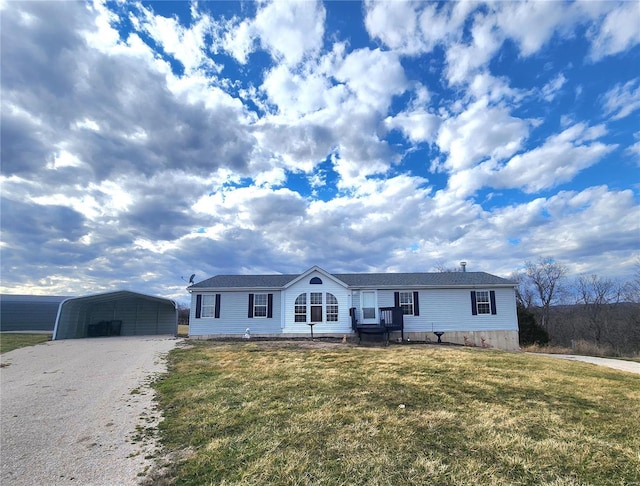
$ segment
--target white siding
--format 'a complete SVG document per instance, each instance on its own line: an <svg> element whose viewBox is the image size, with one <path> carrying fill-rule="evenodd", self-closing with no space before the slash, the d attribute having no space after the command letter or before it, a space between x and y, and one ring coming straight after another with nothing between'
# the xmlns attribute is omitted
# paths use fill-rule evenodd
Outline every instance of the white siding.
<svg viewBox="0 0 640 486"><path fill-rule="evenodd" d="M296 298L302 293L323 292L323 321L314 325L313 332L318 334L325 333L337 333L342 334L351 332L351 322L349 314L350 300L350 291L329 277L319 272L314 271L287 289L284 298L284 328L282 332L292 334L310 334L310 327L307 323L299 322L295 322L294 311L294 305ZM324 310L326 307L326 292L333 294L336 298L338 302L338 321L334 322L327 322ZM315 277L322 279L322 284L309 284L310 280ZM307 321L310 321L310 315L307 311ZM307 296L307 305L309 308L309 296Z"/></svg>
<svg viewBox="0 0 640 486"><path fill-rule="evenodd" d="M281 291L274 291L254 290L256 291L214 292L201 292L200 295L211 295L220 294L220 317L196 318L196 300L198 293L192 293L189 326L189 334L194 336L201 335L244 335L248 327L252 334L278 334L282 333L281 324ZM248 318L248 302L250 293L273 293L273 318Z"/></svg>
<svg viewBox="0 0 640 486"><path fill-rule="evenodd" d="M346 288L320 272L313 272L283 291L261 291L201 292L202 295L221 294L220 318L195 318L197 292L191 295L190 335L242 335L248 327L253 335L266 334L293 334L308 335L311 329L307 323L296 323L294 319L294 301L301 293L322 292L324 305L323 312L323 322L314 325L313 332L319 334L344 334L352 332L349 308L356 307L360 313L360 290ZM515 297L515 291L511 288L494 288L488 287L475 290L495 290L497 314L472 315L470 289L419 289L419 304L420 316L404 316L405 332L500 331L518 331ZM249 293L266 293L273 293L273 318L248 318L247 314ZM339 311L337 322L326 322L326 292L333 294L338 300ZM383 289L377 291L378 307L393 307L395 290ZM320 277L323 284L309 284L313 277ZM416 289L398 289L409 291ZM307 312L307 321L311 317Z"/></svg>
<svg viewBox="0 0 640 486"><path fill-rule="evenodd" d="M431 289L419 291L419 304L420 316L404 316L405 331L409 332L458 331L518 330L515 296L515 290L502 288L497 289L485 288L477 290L495 290L497 314L472 315L470 289Z"/></svg>

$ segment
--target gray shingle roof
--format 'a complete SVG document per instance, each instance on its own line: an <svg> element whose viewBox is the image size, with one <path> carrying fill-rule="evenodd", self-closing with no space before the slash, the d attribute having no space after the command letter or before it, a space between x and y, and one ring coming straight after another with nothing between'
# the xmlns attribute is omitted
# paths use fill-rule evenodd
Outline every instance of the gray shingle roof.
<svg viewBox="0 0 640 486"><path fill-rule="evenodd" d="M297 275L280 275L221 275L215 276L193 285L189 288L277 288L282 287L292 280L299 276Z"/></svg>
<svg viewBox="0 0 640 486"><path fill-rule="evenodd" d="M367 273L345 274L331 274L335 277L351 287L387 288L392 287L437 287L493 285L516 285L512 281L483 272L440 272L438 273ZM244 288L248 289L265 288L281 288L300 275L218 275L192 285L190 289L203 289Z"/></svg>

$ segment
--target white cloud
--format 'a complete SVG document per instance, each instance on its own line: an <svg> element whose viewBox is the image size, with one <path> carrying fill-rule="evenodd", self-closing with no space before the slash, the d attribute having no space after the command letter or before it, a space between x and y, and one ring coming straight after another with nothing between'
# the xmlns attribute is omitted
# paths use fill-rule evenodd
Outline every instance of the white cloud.
<svg viewBox="0 0 640 486"><path fill-rule="evenodd" d="M604 115L612 117L610 119L616 120L624 118L640 108L640 77L623 84L618 84L606 93L603 98Z"/></svg>
<svg viewBox="0 0 640 486"><path fill-rule="evenodd" d="M449 45L446 54L446 75L450 84L454 85L468 82L479 69L484 67L495 54L502 44L502 35L496 27L494 16L476 14L471 29L472 42L468 44L458 43Z"/></svg>
<svg viewBox="0 0 640 486"><path fill-rule="evenodd" d="M501 159L508 157L520 149L524 140L528 134L529 122L512 116L506 108L499 106L489 106L486 99L481 99L473 103L462 113L457 116L446 119L442 124L438 133L437 142L441 151L448 154L445 165L447 169L455 171L471 167L486 158Z"/></svg>
<svg viewBox="0 0 640 486"><path fill-rule="evenodd" d="M371 38L378 39L391 49L405 55L414 55L432 51L437 45L447 44L460 38L462 34L462 27L467 17L477 6L477 2L452 2L441 4L429 2L410 2L366 1L365 6L365 25Z"/></svg>
<svg viewBox="0 0 640 486"><path fill-rule="evenodd" d="M637 166L640 167L640 140L627 148L626 152L631 155L635 157L636 163Z"/></svg>
<svg viewBox="0 0 640 486"><path fill-rule="evenodd" d="M469 260L473 269L507 273L533 254L552 255L563 261L581 261L593 271L617 271L637 246L639 211L632 192L599 187L532 198L532 194L571 182L579 172L607 158L620 142L620 155L640 157L638 143L617 125L599 125L581 118L596 81L583 82L582 107L562 105L561 132L557 133L559 93L575 91L582 58L559 68L549 61L540 77L507 76L503 60L514 53L503 44L509 38L515 41L515 63L529 69L546 63L547 48L571 36L584 43L581 28L588 29L595 46L612 53L628 34L605 34L608 19L625 5L474 3L366 3L364 20L370 36L385 46L377 49L337 31L325 34L326 8L318 3L269 2L256 4L256 18L209 18L192 4L190 22L159 16L131 4L11 2L3 9L3 39L22 39L3 50L2 115L3 268L26 269L3 288L28 289L47 284L51 293L123 285L185 297L178 275L195 272L203 278L216 273L298 271L316 263L331 271L430 270L436 261ZM637 114L638 82L617 79L600 92L603 113L614 121ZM478 201L483 188L505 190L513 205L501 209L502 199ZM259 66L247 64L258 47L269 52L274 62ZM115 30L130 21L141 35ZM287 182L303 179L317 192ZM230 63L220 73L212 58ZM184 64L185 73L174 74L175 60ZM224 49L242 64L215 54ZM540 28L524 28L528 14ZM328 202L317 197L337 192ZM430 156L435 174L427 174Z"/></svg>
<svg viewBox="0 0 640 486"><path fill-rule="evenodd" d="M223 37L221 41L221 46L228 52L241 64L246 64L248 55L255 49L256 35L255 29L251 20L244 20L236 23L231 22L227 24Z"/></svg>
<svg viewBox="0 0 640 486"><path fill-rule="evenodd" d="M480 99L485 98L493 103L497 103L508 100L515 104L520 101L528 94L525 90L519 89L515 89L509 86L509 80L505 77L496 77L486 71L481 71L469 78L469 84L467 91L470 98Z"/></svg>
<svg viewBox="0 0 640 486"><path fill-rule="evenodd" d="M288 66L281 64L273 68L266 73L261 89L267 94L269 102L277 106L279 115L283 118L293 121L306 114L311 113L327 106L326 94L331 88L329 81L323 73L313 72L300 73L291 70Z"/></svg>
<svg viewBox="0 0 640 486"><path fill-rule="evenodd" d="M558 75L542 87L541 94L542 97L545 101L550 102L554 100L558 93L567 81L566 77L560 72Z"/></svg>
<svg viewBox="0 0 640 486"><path fill-rule="evenodd" d="M365 25L371 37L380 39L386 45L392 49L405 53L418 53L423 47L419 34L417 10L419 4L411 2L366 1L365 6Z"/></svg>
<svg viewBox="0 0 640 486"><path fill-rule="evenodd" d="M212 23L209 17L198 13L196 9L191 9L192 15L195 15L195 22L188 28L183 26L177 18L169 18L154 14L151 8L146 8L140 4L142 15L139 24L140 28L157 42L167 54L171 55L183 65L187 73L192 73L199 69L204 68L219 70L220 68L207 54L207 48L205 44L205 37L211 33Z"/></svg>
<svg viewBox="0 0 640 486"><path fill-rule="evenodd" d="M270 52L274 59L281 60L287 64L293 65L302 61L308 56L313 56L319 52L322 46L324 33L324 24L326 13L322 4L316 1L297 0L284 2L274 1L259 10L255 17L254 28L262 46Z"/></svg>
<svg viewBox="0 0 640 486"><path fill-rule="evenodd" d="M358 49L348 54L333 76L338 80L344 82L360 101L377 111L384 113L388 110L392 97L403 93L408 86L404 71L397 54L387 51L363 49Z"/></svg>
<svg viewBox="0 0 640 486"><path fill-rule="evenodd" d="M596 62L606 56L620 53L640 43L640 7L636 1L626 1L624 2L605 2L610 9L602 22L599 26L594 26L590 29L591 47L591 59Z"/></svg>
<svg viewBox="0 0 640 486"><path fill-rule="evenodd" d="M497 4L496 22L498 26L507 36L515 41L518 45L522 56L529 56L539 51L551 38L557 29L561 29L575 20L575 15L569 5L563 2L529 0L517 2L501 2Z"/></svg>
<svg viewBox="0 0 640 486"><path fill-rule="evenodd" d="M542 145L522 154L518 154L509 160L504 167L496 172L492 180L493 187L520 188L529 193L533 193L550 188L571 180L576 174L598 162L604 156L614 150L616 146L592 141L603 134L603 127L589 127L584 124L577 124L568 128L559 134L549 137Z"/></svg>
<svg viewBox="0 0 640 486"><path fill-rule="evenodd" d="M433 142L434 141L441 122L440 117L434 114L421 110L412 111L399 113L398 115L385 119L385 125L389 130L398 129L402 132L405 137L413 143Z"/></svg>

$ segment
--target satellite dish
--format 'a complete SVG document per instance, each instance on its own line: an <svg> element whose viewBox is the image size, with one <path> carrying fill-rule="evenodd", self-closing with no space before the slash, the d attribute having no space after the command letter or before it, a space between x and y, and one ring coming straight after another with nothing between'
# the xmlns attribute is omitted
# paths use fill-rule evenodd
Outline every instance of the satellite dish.
<svg viewBox="0 0 640 486"><path fill-rule="evenodd" d="M195 274L192 274L189 279L189 284L193 284L194 282Z"/></svg>

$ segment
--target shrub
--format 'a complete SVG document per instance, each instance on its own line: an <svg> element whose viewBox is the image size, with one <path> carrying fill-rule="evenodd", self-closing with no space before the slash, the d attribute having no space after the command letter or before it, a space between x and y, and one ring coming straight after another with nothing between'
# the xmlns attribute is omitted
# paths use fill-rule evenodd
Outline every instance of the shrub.
<svg viewBox="0 0 640 486"><path fill-rule="evenodd" d="M517 310L519 329L519 342L521 346L525 346L534 344L543 345L547 344L550 341L548 332L537 323L534 315L531 311L520 305L518 305Z"/></svg>

